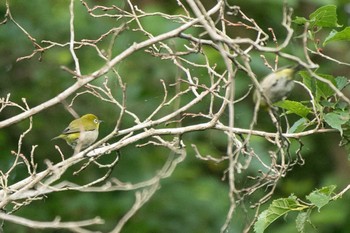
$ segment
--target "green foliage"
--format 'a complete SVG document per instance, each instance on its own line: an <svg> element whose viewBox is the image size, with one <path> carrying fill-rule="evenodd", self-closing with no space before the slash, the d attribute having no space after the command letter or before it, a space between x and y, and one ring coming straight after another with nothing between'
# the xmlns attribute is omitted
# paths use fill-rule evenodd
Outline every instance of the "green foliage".
<svg viewBox="0 0 350 233"><path fill-rule="evenodd" d="M301 211L307 208L307 206L298 202L297 197L293 195L287 198L282 198L274 200L267 210L263 211L258 217L258 219L254 226L254 231L257 233L263 233L266 228L272 223L282 216L286 214L291 211Z"/></svg>
<svg viewBox="0 0 350 233"><path fill-rule="evenodd" d="M348 79L346 77L342 76L338 76L337 78L336 76L336 85L339 90L343 90L348 84Z"/></svg>
<svg viewBox="0 0 350 233"><path fill-rule="evenodd" d="M324 28L337 28L342 26L338 24L338 19L336 9L337 11L337 6L333 5L327 5L319 8L317 10L310 14L309 19L303 18L305 17L300 17L296 16L296 18L292 21L297 24L302 25L309 23L309 27L312 29L315 27ZM325 46L331 42L346 41L350 41L350 27L346 27L340 31L333 29L324 40L322 44ZM316 38L315 34L318 30L310 30L309 33L310 38L312 39Z"/></svg>
<svg viewBox="0 0 350 233"><path fill-rule="evenodd" d="M336 187L336 186L333 185L331 186L324 187L318 190L313 191L313 192L306 196L306 200L307 198L311 203L313 205L317 207L319 212L320 210L320 209L331 201L331 196L333 193Z"/></svg>
<svg viewBox="0 0 350 233"><path fill-rule="evenodd" d="M312 76L306 71L301 71L300 74L303 79L303 82L313 95L315 99L315 104L318 110L323 113L322 117L325 123L326 123L331 127L339 131L342 138L342 144L347 148L348 139L350 135L348 130L350 123L350 110L349 106L338 98L336 94L335 89L342 90L347 87L348 81L345 77L341 76L335 77L333 75L316 73L316 75L322 78L322 81ZM303 126L305 126L305 122L297 121L297 125L293 125L293 130L302 129L307 128ZM299 114L295 111L290 111L301 116L304 115ZM329 83L335 87L333 88L330 87ZM330 82L328 83L324 82L323 80ZM345 136L343 133L345 129ZM299 105L303 105L300 102Z"/></svg>
<svg viewBox="0 0 350 233"><path fill-rule="evenodd" d="M298 232L304 233L305 231L305 226L308 221L309 223L309 218L310 214L309 211L304 211L306 212L299 212L296 218L296 227Z"/></svg>
<svg viewBox="0 0 350 233"><path fill-rule="evenodd" d="M343 126L345 123L349 123L350 117L349 111L344 112L342 111L335 111L333 112L332 112L325 114L324 118L327 124L331 126L333 128L339 131L342 136L343 134Z"/></svg>
<svg viewBox="0 0 350 233"><path fill-rule="evenodd" d="M296 227L298 231L303 233L305 228L305 224L310 221L310 215L312 211L316 206L319 210L330 202L334 196L333 193L336 187L332 185L314 191L305 197L311 202L308 203L300 201L296 196L292 195L287 198L281 198L274 200L267 210L263 211L259 216L254 226L254 231L257 233L263 233L267 227L278 219L292 211L299 212L296 218Z"/></svg>
<svg viewBox="0 0 350 233"><path fill-rule="evenodd" d="M345 123L342 124L340 123L345 121L343 119L339 119L339 116L337 116L337 120L339 120L335 123L337 128L336 129L340 131L343 135L340 145L344 147L348 154L348 158L350 162L350 121L348 120ZM345 116L348 119L349 119L349 113L347 112Z"/></svg>
<svg viewBox="0 0 350 233"><path fill-rule="evenodd" d="M308 117L307 116L311 111L311 109L300 102L293 101L287 100L283 100L285 101L281 101L274 104L275 105L288 111L287 113L293 113L300 116L304 118Z"/></svg>
<svg viewBox="0 0 350 233"><path fill-rule="evenodd" d="M327 5L319 8L315 11L309 15L309 19L307 19L303 17L299 17L297 16L293 22L297 24L304 25L305 23L309 23L310 28L317 27L337 27L341 26L337 23L336 5Z"/></svg>
<svg viewBox="0 0 350 233"><path fill-rule="evenodd" d="M350 159L350 129L350 107L339 98L336 89L343 90L349 85L348 78L341 76L337 76L317 72L312 75L306 71L300 71L303 83L307 87L309 92L313 97L313 108L309 107L308 103L285 100L275 104L277 106L301 117L300 119L296 120L288 132L291 133L302 132L314 123L309 121L310 115L314 114L314 108L320 114L322 122L339 132L341 137L341 143L347 151ZM334 194L335 184L316 190L305 196L305 198L308 202L302 201L293 195L287 198L274 199L266 211L261 212L254 226L254 231L258 233L264 232L270 225L283 217L290 216L293 212L297 213L295 220L295 225L297 232L309 232L306 226L309 224L312 228L315 222L317 222L316 226L322 222L317 219L329 214L328 210L323 211L325 206L328 206L339 197ZM317 46L319 46L317 33L324 33L324 28L332 28L339 27L337 13L337 7L334 5L327 5L319 8L309 15L308 19L304 17L296 17L293 22L300 25L308 24L308 38L319 51L323 51ZM333 29L323 41L323 47L331 42L350 41L350 29L347 27L339 32ZM316 216L312 218L315 209L319 210ZM337 219L327 219L326 222L341 220ZM281 229L279 232L288 232ZM296 232L292 230L289 232Z"/></svg>
<svg viewBox="0 0 350 233"><path fill-rule="evenodd" d="M300 74L301 75L303 79L303 83L309 88L317 101L319 101L322 99L327 99L331 96L335 94L335 91L326 83L317 79L309 74L309 73L305 71L301 71ZM319 76L325 80L331 81L330 82L330 83L336 86L337 85L335 77L331 75L327 74L315 73Z"/></svg>
<svg viewBox="0 0 350 233"><path fill-rule="evenodd" d="M288 131L290 133L296 133L301 132L308 127L309 123L308 119L304 118L301 118L295 122L294 123L290 128Z"/></svg>
<svg viewBox="0 0 350 233"><path fill-rule="evenodd" d="M325 40L323 44L324 46L328 44L329 42L344 41L350 41L350 27L346 27L341 31L332 30L328 36Z"/></svg>

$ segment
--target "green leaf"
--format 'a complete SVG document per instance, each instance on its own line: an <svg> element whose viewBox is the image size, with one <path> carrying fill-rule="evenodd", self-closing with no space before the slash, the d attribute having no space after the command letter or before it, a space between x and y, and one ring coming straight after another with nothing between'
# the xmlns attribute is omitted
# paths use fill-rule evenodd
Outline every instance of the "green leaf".
<svg viewBox="0 0 350 233"><path fill-rule="evenodd" d="M308 125L309 121L305 118L301 118L293 124L288 131L288 133L295 133L302 132Z"/></svg>
<svg viewBox="0 0 350 233"><path fill-rule="evenodd" d="M345 110L349 107L348 103L344 101L339 101L338 103L337 101L336 108L337 108L344 111Z"/></svg>
<svg viewBox="0 0 350 233"><path fill-rule="evenodd" d="M349 142L345 144L344 146L346 153L347 151L348 157L348 161L350 161L350 143Z"/></svg>
<svg viewBox="0 0 350 233"><path fill-rule="evenodd" d="M310 76L310 74L306 71L300 71L299 73L303 79L303 83L309 88L314 95L316 100L320 100L321 97L325 99L326 99L333 95L334 91L328 84L318 80L315 78ZM334 76L326 74L322 74L318 73L317 75L321 77L330 81L333 85L338 87L336 79Z"/></svg>
<svg viewBox="0 0 350 233"><path fill-rule="evenodd" d="M311 109L299 102L287 100L283 100L285 101L280 101L276 103L274 103L274 105L287 110L289 113L293 113L305 118L311 111Z"/></svg>
<svg viewBox="0 0 350 233"><path fill-rule="evenodd" d="M347 78L343 76L339 76L335 78L336 84L338 89L341 90L346 87L346 85L350 84L349 83Z"/></svg>
<svg viewBox="0 0 350 233"><path fill-rule="evenodd" d="M301 212L297 215L296 222L296 227L298 232L303 233L305 232L305 225L308 220L309 222L309 216L310 216L309 212Z"/></svg>
<svg viewBox="0 0 350 233"><path fill-rule="evenodd" d="M350 162L350 122L349 121L345 123L347 124L342 125L343 133L342 139L340 143L340 147L341 146L344 148L348 155L348 159Z"/></svg>
<svg viewBox="0 0 350 233"><path fill-rule="evenodd" d="M254 231L257 233L263 233L266 228L268 227L267 222L267 218L268 210L266 210L262 212L258 217L257 221L254 225Z"/></svg>
<svg viewBox="0 0 350 233"><path fill-rule="evenodd" d="M333 128L338 130L342 136L343 134L343 132L342 125L349 121L350 117L349 112L345 111L334 111L336 112L327 113L324 117L324 119L328 125L329 125Z"/></svg>
<svg viewBox="0 0 350 233"><path fill-rule="evenodd" d="M322 100L318 103L320 103L322 107L325 107L334 109L336 105L336 103L328 101L329 100Z"/></svg>
<svg viewBox="0 0 350 233"><path fill-rule="evenodd" d="M334 94L334 91L328 84L318 80L316 81L317 85L317 93L320 97L321 96L326 99ZM332 82L332 84L336 86L336 82L334 76L326 74L316 74L319 76Z"/></svg>
<svg viewBox="0 0 350 233"><path fill-rule="evenodd" d="M307 22L308 22L310 21L305 18L306 17L301 17L297 16L296 17L292 22L293 22L299 25L303 25Z"/></svg>
<svg viewBox="0 0 350 233"><path fill-rule="evenodd" d="M331 186L324 187L321 189L314 191L305 197L314 205L318 208L318 211L324 206L329 203L329 202L332 198L333 191L334 191L336 187L335 185L331 185Z"/></svg>
<svg viewBox="0 0 350 233"><path fill-rule="evenodd" d="M299 211L304 209L308 207L307 206L300 204L297 200L296 196L293 195L287 198L281 198L273 201L271 205L269 206L267 210L263 211L258 217L257 221L254 225L254 231L257 233L263 233L266 228L277 219L291 211Z"/></svg>
<svg viewBox="0 0 350 233"><path fill-rule="evenodd" d="M324 46L330 42L335 41L350 41L350 27L346 27L346 28L339 32L335 30L332 30L328 36L323 43L323 47Z"/></svg>
<svg viewBox="0 0 350 233"><path fill-rule="evenodd" d="M311 77L309 73L306 71L299 71L299 76L300 74L303 80L303 83L307 86L308 90L309 88L314 95L316 92L316 82L315 78Z"/></svg>
<svg viewBox="0 0 350 233"><path fill-rule="evenodd" d="M337 22L336 5L328 5L318 8L317 10L310 14L309 19L310 17L310 27L318 26L319 27L338 27L340 26Z"/></svg>
<svg viewBox="0 0 350 233"><path fill-rule="evenodd" d="M310 24L310 28L317 27L337 27L341 26L337 23L336 5L326 5L319 8L315 11L309 15L309 19L303 18L305 17L298 17L297 15L293 22L299 25L303 25L307 22L311 23Z"/></svg>

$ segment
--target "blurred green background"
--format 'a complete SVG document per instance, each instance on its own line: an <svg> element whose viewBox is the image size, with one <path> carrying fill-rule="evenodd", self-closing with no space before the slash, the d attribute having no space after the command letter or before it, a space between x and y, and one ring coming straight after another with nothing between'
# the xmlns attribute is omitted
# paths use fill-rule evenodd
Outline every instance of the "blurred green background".
<svg viewBox="0 0 350 233"><path fill-rule="evenodd" d="M188 143L186 160L178 166L173 175L161 182L161 187L152 198L126 225L122 232L218 232L223 224L229 207L228 184L222 177L227 165L225 162L217 164L196 159L194 152L189 145L195 142L203 155L226 156L226 136L213 130L185 135L183 140ZM73 68L74 64L67 47L55 47L42 53L42 60L37 54L33 58L16 62L17 58L31 54L33 44L11 21L0 26L0 98L11 92L11 100L19 104L24 96L31 108L57 95L75 82L71 75L62 70L61 66ZM295 167L279 184L273 198L286 197L293 193L302 198L315 189L330 184L336 184L339 190L349 183L350 171L346 153L338 145L340 138L337 134L312 135L302 139L304 145L302 153L306 165ZM28 217L34 220L51 221L58 215L65 221L88 219L98 216L106 220L106 225L91 228L105 232L110 230L134 203L134 192L84 193L71 191L47 195L43 200L35 201L17 211L16 215ZM116 68L127 84L127 107L138 114L143 121L163 99L162 86L158 79L163 79L166 84L174 83L178 71L170 61L157 59L141 50L119 63ZM69 1L27 1L9 0L12 16L40 43L44 39L63 43L69 41ZM48 159L54 163L60 161L60 156L53 146L58 143L65 154L71 154L71 149L62 142L48 140L61 132L73 118L60 103L35 115L33 129L24 139L22 153L28 157L33 145L38 145L35 156L39 171L45 168L44 160ZM112 175L124 182L137 182L152 177L164 163L169 155L167 150L154 147L137 148L131 145L121 150L121 158ZM228 1L241 7L242 11L257 22L266 32L268 27L275 28L276 38L283 38L285 32L281 25L283 1L265 0ZM312 216L314 226L309 225L306 232L348 232L350 222L349 193ZM79 114L94 113L105 122L101 125L100 138L108 134L114 126L120 112L113 104L101 103L95 96L85 94L77 98L72 108ZM123 23L112 18L91 18L80 2L76 1L75 8L76 41L85 38L96 39L111 28L119 26ZM7 171L15 159L10 151L17 150L18 137L28 126L28 120L0 130L0 171ZM291 0L287 3L294 8L294 15L306 17L317 8L326 4L337 4L340 24L345 25L349 23L348 0L313 0L305 1ZM88 74L102 66L105 62L97 56L94 48L87 47L77 51L83 73ZM252 197L238 207L228 231L232 233L240 232L252 219L249 205L256 197ZM132 2L147 12L159 11L175 14L179 11L176 1L140 0ZM120 34L113 49L114 56L136 42L145 39L142 33L128 30ZM157 35L172 29L177 25L159 17L150 17L142 21L146 29ZM253 105L250 100L237 104L236 127L249 127ZM105 170L92 166L75 178L68 174L64 177L78 183L86 183L103 175ZM323 73L347 76L349 69L316 57L314 61L319 64ZM324 48L325 53L342 60L349 61L349 43L340 43ZM270 226L267 232L296 232L294 219L292 214ZM29 233L38 231L7 222L3 225L5 232ZM263 75L268 72L258 54L252 54L252 68ZM248 88L246 79L242 73L237 76L237 96L243 95ZM16 168L8 182L13 183L27 176L25 165ZM108 80L116 98L121 99L121 89L111 73ZM263 139L253 138L255 149L264 154L269 147ZM8 107L0 113L0 121L21 112L17 109ZM268 116L263 114L259 121L263 130L274 130ZM303 55L300 45L292 43L286 51L295 55ZM109 6L113 4L126 5L123 1L91 1L89 5L99 4ZM132 117L124 117L121 129L134 125ZM243 28L240 32L232 31L230 36L250 36ZM248 180L243 175L236 178L239 185L244 185ZM218 54L207 49L210 59L220 59ZM0 2L1 21L5 13L5 4ZM112 161L115 153L104 157L102 162ZM108 47L109 38L100 42L101 47ZM100 86L105 78L100 78L92 83ZM39 232L65 232L61 230L43 230ZM224 64L218 60L218 69L224 69ZM195 73L199 76L207 75L198 69ZM291 99L304 98L296 93ZM201 1L206 5L213 5L212 1ZM300 33L303 29L295 26L295 30ZM258 169L253 163L251 170ZM174 45L180 41L174 40Z"/></svg>

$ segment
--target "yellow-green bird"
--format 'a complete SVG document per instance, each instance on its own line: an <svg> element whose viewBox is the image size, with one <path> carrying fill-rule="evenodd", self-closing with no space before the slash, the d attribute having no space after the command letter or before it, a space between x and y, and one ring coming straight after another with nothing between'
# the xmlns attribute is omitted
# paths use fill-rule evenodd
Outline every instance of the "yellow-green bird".
<svg viewBox="0 0 350 233"><path fill-rule="evenodd" d="M73 120L63 132L58 136L53 138L52 140L57 139L64 139L67 143L69 145L74 149L79 145L81 150L82 149L86 148L95 142L98 137L99 129L99 125L102 121L99 120L98 117L93 114L86 114L80 118Z"/></svg>
<svg viewBox="0 0 350 233"><path fill-rule="evenodd" d="M255 90L253 99L255 103L260 95L260 107L269 107L268 102L271 104L279 101L283 99L288 96L294 87L294 75L303 67L299 66L300 65L290 68L283 68L273 72L265 77L260 83L260 85L265 96L262 96L258 89Z"/></svg>

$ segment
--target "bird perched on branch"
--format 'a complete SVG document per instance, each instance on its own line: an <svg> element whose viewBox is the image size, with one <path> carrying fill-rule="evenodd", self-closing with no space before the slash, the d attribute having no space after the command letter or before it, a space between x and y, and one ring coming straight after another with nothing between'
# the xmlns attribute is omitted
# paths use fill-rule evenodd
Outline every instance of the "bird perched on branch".
<svg viewBox="0 0 350 233"><path fill-rule="evenodd" d="M98 136L99 131L99 125L102 121L98 119L95 115L91 114L86 114L80 118L73 120L63 132L58 136L53 138L52 140L59 139L64 139L67 143L69 145L74 149L78 146L82 149L86 148L95 142Z"/></svg>
<svg viewBox="0 0 350 233"><path fill-rule="evenodd" d="M260 83L263 95L261 94L260 90L256 88L254 92L253 99L256 103L260 98L260 107L267 107L272 104L281 100L288 96L294 87L294 82L293 80L295 75L302 67L298 65L294 67L283 68L271 73L264 78Z"/></svg>

